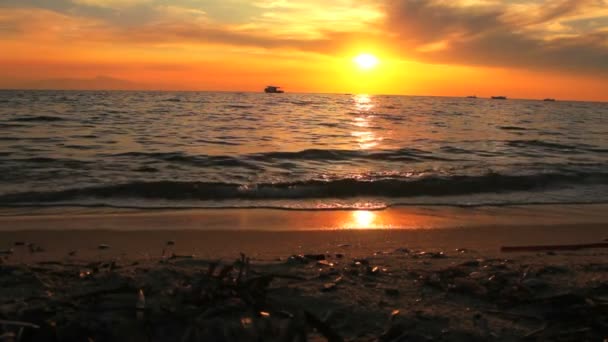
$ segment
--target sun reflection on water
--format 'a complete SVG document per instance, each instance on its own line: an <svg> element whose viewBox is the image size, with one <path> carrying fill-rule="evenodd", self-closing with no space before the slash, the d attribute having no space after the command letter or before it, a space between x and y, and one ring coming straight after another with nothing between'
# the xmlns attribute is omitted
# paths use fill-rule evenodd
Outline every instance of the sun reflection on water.
<svg viewBox="0 0 608 342"><path fill-rule="evenodd" d="M368 129L374 116L371 111L375 106L370 96L365 94L354 95L353 99L355 103L355 107L359 116L355 117L352 125L361 129L351 132L351 136L355 137L360 149L365 150L370 149L377 146L383 139L382 137L378 137L375 133Z"/></svg>
<svg viewBox="0 0 608 342"><path fill-rule="evenodd" d="M369 227L374 221L376 214L370 211L356 211L354 212L353 213L353 218L356 224L363 227Z"/></svg>
<svg viewBox="0 0 608 342"><path fill-rule="evenodd" d="M353 97L355 104L356 109L359 111L369 111L374 108L374 104L372 101L372 97L366 94L358 94Z"/></svg>
<svg viewBox="0 0 608 342"><path fill-rule="evenodd" d="M376 221L377 217L376 212L368 210L355 210L357 211L352 211L344 225L343 224L344 228L357 229L380 228Z"/></svg>

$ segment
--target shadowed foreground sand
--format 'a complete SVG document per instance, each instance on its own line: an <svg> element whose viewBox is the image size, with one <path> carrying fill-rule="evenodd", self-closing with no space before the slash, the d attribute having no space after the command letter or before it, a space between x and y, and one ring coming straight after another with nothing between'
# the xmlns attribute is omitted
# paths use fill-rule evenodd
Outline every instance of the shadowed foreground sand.
<svg viewBox="0 0 608 342"><path fill-rule="evenodd" d="M603 248L574 251L538 251L519 253L501 253L500 246L511 245L597 243L608 238L608 229L596 207L586 217L571 217L578 209L571 208L561 217L552 209L540 210L527 226L521 218L507 220L510 214L492 218L499 211L483 210L466 214L480 218L474 225L444 224L446 213L419 209L417 219L435 223L423 229L276 231L240 230L181 230L178 222L198 223L192 213L114 215L111 219L101 214L66 217L36 216L1 218L0 311L0 335L24 341L172 341L301 341L305 340L416 341L444 340L448 341L527 340L601 341L608 336L608 250ZM279 224L300 221L307 216L259 212ZM89 229L83 225L102 221L122 225L122 230ZM57 224L68 222L70 230L57 230ZM142 222L157 222L144 231ZM18 228L30 230L7 230L7 222ZM161 224L178 230L157 229ZM242 220L248 215L229 218Z"/></svg>

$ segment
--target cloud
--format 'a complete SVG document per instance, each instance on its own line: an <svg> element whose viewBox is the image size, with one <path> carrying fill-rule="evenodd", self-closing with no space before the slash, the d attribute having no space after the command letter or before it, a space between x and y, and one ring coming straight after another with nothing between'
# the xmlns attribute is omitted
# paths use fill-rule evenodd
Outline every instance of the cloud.
<svg viewBox="0 0 608 342"><path fill-rule="evenodd" d="M386 4L387 19L386 23L388 31L393 33L396 41L413 57L427 62L559 70L577 72L595 72L608 73L608 32L600 30L581 32L568 27L567 20L585 15L596 10L603 14L605 2L596 0L567 0L511 5L503 3L487 3L469 6L456 6L440 1L404 0L388 0ZM551 28L557 24L563 23L561 35L555 36Z"/></svg>
<svg viewBox="0 0 608 342"><path fill-rule="evenodd" d="M492 66L542 70L555 70L579 73L608 73L608 0L386 0L381 1L363 0L291 0L82 0L0 0L0 41L9 39L66 43L72 44L81 42L131 46L153 49L161 45L185 48L200 45L221 45L269 50L288 50L335 55L360 42L378 42L400 58L431 63Z"/></svg>

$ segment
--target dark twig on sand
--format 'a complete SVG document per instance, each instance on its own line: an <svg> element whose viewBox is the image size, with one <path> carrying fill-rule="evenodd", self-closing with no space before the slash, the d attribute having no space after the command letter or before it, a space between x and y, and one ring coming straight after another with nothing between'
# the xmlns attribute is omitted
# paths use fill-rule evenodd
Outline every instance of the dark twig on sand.
<svg viewBox="0 0 608 342"><path fill-rule="evenodd" d="M15 326L32 328L37 329L41 328L37 325L32 323L19 321L4 320L0 320L0 325Z"/></svg>
<svg viewBox="0 0 608 342"><path fill-rule="evenodd" d="M515 252L538 251L565 250L578 250L585 249L604 248L608 248L608 243L593 243L589 244L580 244L558 245L543 245L521 246L505 246L501 247L501 252Z"/></svg>

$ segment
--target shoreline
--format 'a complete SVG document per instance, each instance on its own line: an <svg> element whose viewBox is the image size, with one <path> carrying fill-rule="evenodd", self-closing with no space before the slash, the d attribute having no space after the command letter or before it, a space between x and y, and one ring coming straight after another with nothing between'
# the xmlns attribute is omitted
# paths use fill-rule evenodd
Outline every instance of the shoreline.
<svg viewBox="0 0 608 342"><path fill-rule="evenodd" d="M266 208L213 208L195 209L189 208L153 209L69 207L36 207L0 208L0 231L41 229L58 230L70 229L83 230L87 229L96 230L163 230L170 226L183 230L252 230L275 231L363 229L387 229L456 228L494 225L501 226L579 224L591 224L608 223L608 202L595 204L552 204L484 206L465 207L459 206L397 206L380 209L330 209L310 210Z"/></svg>
<svg viewBox="0 0 608 342"><path fill-rule="evenodd" d="M1 212L0 219L0 250L8 251L12 249L21 260L64 260L72 253L69 259L80 258L87 260L102 258L142 259L160 257L163 252L214 258L232 257L243 252L261 259L271 260L289 254L339 252L339 245L353 245L362 254L403 247L448 251L463 248L494 254L503 246L561 244L583 244L603 242L608 236L608 205L595 205L486 207L472 208L440 207L417 207L391 208L378 211L356 210L314 211L291 211L262 209L141 211L137 210L93 210L78 208L45 209L34 212ZM29 243L45 251L32 253L24 246ZM169 250L165 244L168 240L175 243ZM107 244L110 248L98 250L100 244Z"/></svg>

